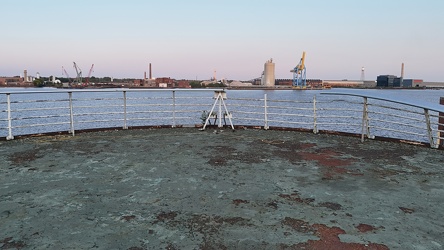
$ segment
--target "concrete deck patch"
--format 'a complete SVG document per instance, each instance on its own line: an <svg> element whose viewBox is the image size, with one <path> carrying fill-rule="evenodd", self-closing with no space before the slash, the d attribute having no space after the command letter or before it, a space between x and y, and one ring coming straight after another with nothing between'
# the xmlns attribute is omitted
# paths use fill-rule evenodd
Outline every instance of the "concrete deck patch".
<svg viewBox="0 0 444 250"><path fill-rule="evenodd" d="M0 142L0 249L262 249L442 249L444 245L444 168L444 151L409 145L369 140L362 144L358 138L285 131L207 129L203 131L191 128L113 131L85 133L74 136L47 136Z"/></svg>

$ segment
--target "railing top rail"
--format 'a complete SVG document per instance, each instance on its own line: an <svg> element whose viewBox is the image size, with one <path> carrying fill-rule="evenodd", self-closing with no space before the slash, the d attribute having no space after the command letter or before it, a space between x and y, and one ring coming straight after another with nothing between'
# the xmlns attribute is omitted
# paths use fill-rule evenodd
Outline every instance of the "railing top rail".
<svg viewBox="0 0 444 250"><path fill-rule="evenodd" d="M179 89L181 88L158 89L154 88L146 89L118 88L92 89L86 88L88 89L56 89L46 90L34 91L36 90L28 91L18 90L4 91L0 91L0 95L7 94L36 94L59 93L92 92L169 92L174 91L181 92L200 91L204 92L213 91L224 91L224 89L207 88L203 89Z"/></svg>
<svg viewBox="0 0 444 250"><path fill-rule="evenodd" d="M423 101L414 100L409 100L397 98L390 96L385 95L382 93L370 93L357 90L350 90L348 91L344 90L339 91L335 91L321 92L321 94L326 95L344 95L360 97L365 97L373 99L396 103L423 109L427 109L433 111L440 112L444 112L444 105L436 104Z"/></svg>

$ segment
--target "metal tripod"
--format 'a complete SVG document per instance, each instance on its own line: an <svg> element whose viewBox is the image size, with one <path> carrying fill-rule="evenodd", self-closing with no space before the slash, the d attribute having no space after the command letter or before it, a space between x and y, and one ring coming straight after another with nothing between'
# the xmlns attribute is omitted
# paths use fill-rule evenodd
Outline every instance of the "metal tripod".
<svg viewBox="0 0 444 250"><path fill-rule="evenodd" d="M232 129L234 130L234 127L231 118L231 114L228 110L224 101L225 100L227 99L225 91L215 91L214 97L215 101L205 121L205 123L202 129L203 130L204 130L209 122L210 119L217 104L218 108L218 115L217 113L218 126L219 128L223 127L222 122L222 118L228 118ZM225 111L223 114L222 111L222 104L223 106Z"/></svg>

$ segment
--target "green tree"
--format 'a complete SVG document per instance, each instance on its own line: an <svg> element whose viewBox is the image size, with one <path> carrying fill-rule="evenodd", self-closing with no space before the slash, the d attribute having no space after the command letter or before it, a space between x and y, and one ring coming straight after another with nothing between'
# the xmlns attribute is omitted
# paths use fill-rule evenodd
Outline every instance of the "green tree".
<svg viewBox="0 0 444 250"><path fill-rule="evenodd" d="M203 87L201 83L196 81L192 81L189 83L191 88L201 88Z"/></svg>
<svg viewBox="0 0 444 250"><path fill-rule="evenodd" d="M37 87L44 87L45 85L44 81L41 79L35 79L33 82L34 86Z"/></svg>
<svg viewBox="0 0 444 250"><path fill-rule="evenodd" d="M111 77L103 77L101 82L105 82L106 83L111 82Z"/></svg>

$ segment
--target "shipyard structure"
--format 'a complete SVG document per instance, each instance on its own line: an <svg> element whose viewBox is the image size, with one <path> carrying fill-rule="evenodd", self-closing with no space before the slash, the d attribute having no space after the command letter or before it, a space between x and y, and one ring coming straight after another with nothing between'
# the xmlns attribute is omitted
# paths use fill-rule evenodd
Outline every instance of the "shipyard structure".
<svg viewBox="0 0 444 250"><path fill-rule="evenodd" d="M275 73L275 62L271 59L267 60L264 64L261 76L247 81L241 81L222 79L217 81L215 71L213 77L209 80L191 80L183 79L179 80L169 77L154 77L152 71L152 66L149 62L148 72L145 71L142 79L129 78L121 79L114 79L110 77L96 78L98 77L91 77L93 81L89 81L94 66L93 63L85 82L82 82L81 71L78 70L76 79L70 78L66 70L62 67L66 77L58 79L54 76L46 77L42 78L45 84L50 83L48 86L53 86L58 83L67 88L73 86L98 88L105 87L124 87L147 88L194 88L217 87L240 88L250 87L263 88L289 89L293 88L308 89L343 88L444 88L444 82L427 82L421 79L404 79L404 63L402 63L400 77L393 75L378 75L376 79L369 80L365 79L365 67L361 68L361 80L347 80L349 79L336 80L306 79L305 74L305 51L299 63L291 72L293 72L293 79L288 78L284 79L277 79ZM0 87L34 87L33 81L41 78L38 71L35 76L30 76L27 70L24 70L21 76L0 76Z"/></svg>

